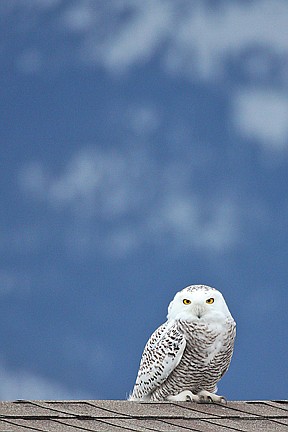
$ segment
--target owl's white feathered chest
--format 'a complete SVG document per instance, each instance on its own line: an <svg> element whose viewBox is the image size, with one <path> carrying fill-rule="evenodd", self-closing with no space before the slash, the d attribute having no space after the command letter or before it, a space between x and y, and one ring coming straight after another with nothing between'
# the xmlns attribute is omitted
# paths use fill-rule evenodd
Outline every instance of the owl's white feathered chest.
<svg viewBox="0 0 288 432"><path fill-rule="evenodd" d="M202 367L209 364L214 358L216 356L222 351L225 344L225 336L227 336L227 326L224 322L220 324L218 323L206 323L205 321L199 320L199 322L191 321L193 322L179 320L177 324L178 329L183 333L186 341L186 348L183 354L182 361L185 357L189 357L189 362L195 365L198 364Z"/></svg>
<svg viewBox="0 0 288 432"><path fill-rule="evenodd" d="M226 322L220 323L206 323L205 321L193 322L179 320L178 325L178 329L184 334L186 341L186 355L188 355L191 360L195 357L195 361L200 361L201 364L209 364L216 355L222 350L225 343L225 337L227 334L228 327Z"/></svg>
<svg viewBox="0 0 288 432"><path fill-rule="evenodd" d="M213 392L217 389L216 385L229 366L233 350L235 331L234 320L226 320L221 323L208 323L204 321L185 321L179 320L177 323L178 330L185 335L186 343L186 347L183 353L181 360L178 365L169 376L165 382L157 389L152 397L154 399L163 398L167 394L176 394L181 390L186 389L194 391L196 393L203 389Z"/></svg>

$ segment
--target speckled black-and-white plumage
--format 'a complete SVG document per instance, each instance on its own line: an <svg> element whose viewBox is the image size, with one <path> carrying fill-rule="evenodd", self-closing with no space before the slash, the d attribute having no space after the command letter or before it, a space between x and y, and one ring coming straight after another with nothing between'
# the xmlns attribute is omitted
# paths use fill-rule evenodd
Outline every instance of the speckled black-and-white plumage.
<svg viewBox="0 0 288 432"><path fill-rule="evenodd" d="M129 399L133 401L158 400L184 400L221 402L223 397L215 395L217 388L217 383L221 378L228 368L232 357L236 328L235 322L231 315L222 295L218 290L204 285L191 285L176 294L168 309L167 321L163 324L152 334L145 347L141 361L135 385Z"/></svg>

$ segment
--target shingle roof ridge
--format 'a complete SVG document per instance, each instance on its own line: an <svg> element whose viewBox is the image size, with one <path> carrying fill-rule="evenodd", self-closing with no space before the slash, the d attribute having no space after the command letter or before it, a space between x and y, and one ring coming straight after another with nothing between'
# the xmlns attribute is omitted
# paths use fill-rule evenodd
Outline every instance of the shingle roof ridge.
<svg viewBox="0 0 288 432"><path fill-rule="evenodd" d="M240 432L248 430L260 430L262 422L271 430L284 431L288 430L288 400L262 400L230 401L226 404L198 404L186 402L150 402L140 403L123 400L19 400L18 401L0 402L0 422L5 429L5 424L15 425L15 432L19 429L41 431L46 430L45 425L47 420L54 431L53 426L57 432L68 426L77 429L91 431L98 425L100 430L107 428L113 430L125 430L133 432L138 430L157 431L162 423L161 430L168 426L174 430L188 430L198 432L205 430L205 423L209 430L228 430ZM24 408L19 407L22 403Z"/></svg>
<svg viewBox="0 0 288 432"><path fill-rule="evenodd" d="M265 404L274 408L278 408L274 405L267 403L269 402L264 400L258 401L229 401L229 405L224 404L219 406L240 413L247 414L247 419L270 418L287 418L288 414L282 416L276 415L278 416L270 416L272 415L264 416L265 415L255 413L251 414L250 412L231 406L231 404L236 403L243 403L241 404L248 403L246 404L253 403L261 403ZM196 411L200 413L199 408L201 406L205 406L209 405L214 406L218 404L196 404L183 406L181 402L181 407L190 410ZM239 415L231 416L233 415L221 415L213 414L213 418L216 417L220 419L229 419L244 418ZM176 406L179 404L172 401L171 404ZM279 407L282 410L286 412L287 410L283 408ZM285 400L280 402L286 402Z"/></svg>

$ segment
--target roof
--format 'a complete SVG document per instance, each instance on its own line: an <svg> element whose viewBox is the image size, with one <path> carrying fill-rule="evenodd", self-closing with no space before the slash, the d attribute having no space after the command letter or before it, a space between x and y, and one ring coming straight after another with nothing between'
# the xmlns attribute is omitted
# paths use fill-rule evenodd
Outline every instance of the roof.
<svg viewBox="0 0 288 432"><path fill-rule="evenodd" d="M0 432L19 432L36 431L47 432L100 431L114 432L121 431L163 431L167 432L196 431L250 431L264 432L269 431L288 431L288 401L247 401L229 402L225 405L207 404L199 404L188 402L161 402L143 403L126 401L106 400L85 401L28 401L0 402Z"/></svg>

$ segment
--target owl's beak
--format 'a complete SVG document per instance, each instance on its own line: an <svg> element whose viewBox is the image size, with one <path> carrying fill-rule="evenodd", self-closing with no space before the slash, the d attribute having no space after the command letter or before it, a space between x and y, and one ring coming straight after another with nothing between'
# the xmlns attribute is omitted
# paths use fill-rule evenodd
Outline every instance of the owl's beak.
<svg viewBox="0 0 288 432"><path fill-rule="evenodd" d="M195 305L195 314L198 318L199 320L203 315L203 310L202 306L198 305Z"/></svg>

